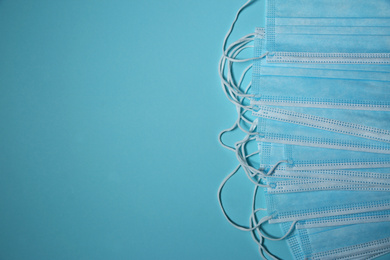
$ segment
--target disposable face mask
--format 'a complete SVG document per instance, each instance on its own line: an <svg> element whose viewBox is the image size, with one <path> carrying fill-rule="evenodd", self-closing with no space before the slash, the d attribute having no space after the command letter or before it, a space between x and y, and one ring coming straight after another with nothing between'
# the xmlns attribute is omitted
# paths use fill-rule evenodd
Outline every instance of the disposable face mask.
<svg viewBox="0 0 390 260"><path fill-rule="evenodd" d="M358 65L329 65L326 68L318 66L305 67L304 64L292 65L286 67L281 64L268 65L257 62L254 67L260 67L253 71L253 83L254 87L252 93L256 96L252 101L252 105L315 107L316 108L329 108L363 110L390 111L390 107L388 87L390 80L390 66L377 66L369 70Z"/></svg>
<svg viewBox="0 0 390 260"><path fill-rule="evenodd" d="M362 213L352 214L341 215L311 219L303 220L297 222L296 227L298 229L326 227L355 224L390 221L390 210L382 210L378 211L374 211Z"/></svg>
<svg viewBox="0 0 390 260"><path fill-rule="evenodd" d="M390 7L389 1L383 0L375 0L367 2L363 0L327 1L317 0L291 1L287 2L280 0L267 0L267 49L271 54L267 57L270 61L283 62L298 62L306 60L321 62L358 62L379 63L388 62L390 47L390 24L388 18Z"/></svg>
<svg viewBox="0 0 390 260"><path fill-rule="evenodd" d="M381 191L389 191L390 179L388 172L384 173L360 171L334 170L306 171L297 171L275 170L271 177L266 177L269 186L266 193L270 194L317 191L324 190L352 190ZM311 228L362 223L390 221L390 210L377 211L354 214L340 215L298 221L295 228Z"/></svg>
<svg viewBox="0 0 390 260"><path fill-rule="evenodd" d="M268 221L271 223L277 223L291 221L295 221L307 219L339 215L366 212L378 210L385 210L390 209L390 195L388 192L372 191L345 191L336 190L332 191L315 191L307 192L285 193L270 194L265 191L265 196L267 203L267 214L273 217Z"/></svg>
<svg viewBox="0 0 390 260"><path fill-rule="evenodd" d="M258 141L265 142L286 144L311 147L316 147L352 151L376 153L385 154L389 153L390 144L389 143L360 138L355 136L342 134L295 124L264 118L258 120Z"/></svg>
<svg viewBox="0 0 390 260"><path fill-rule="evenodd" d="M326 64L306 63L293 63L289 64L277 63L269 63L265 59L261 59L254 62L252 78L253 84L252 93L255 97L251 100L253 105L289 106L301 106L306 107L329 108L356 109L361 110L390 110L390 105L388 91L388 84L390 80L390 66L386 65L346 64L341 64L330 63ZM264 36L260 32L255 41L255 48L259 54L266 52ZM350 93L354 93L353 97Z"/></svg>
<svg viewBox="0 0 390 260"><path fill-rule="evenodd" d="M347 135L355 136L364 139L368 139L383 142L390 142L390 122L388 113L381 111L360 111L356 110L318 109L310 108L290 107L289 110L281 108L261 106L252 114L255 116L283 122L293 124L314 128Z"/></svg>
<svg viewBox="0 0 390 260"><path fill-rule="evenodd" d="M390 182L387 182L387 178L381 178L376 176L372 178L356 177L350 171L348 175L341 175L344 171L328 171L331 172L322 178L318 178L315 174L319 171L309 171L311 172L305 176L311 176L306 179L302 179L301 176L295 176L288 178L281 178L279 174L277 173L272 174L271 177L266 177L266 181L269 186L267 189L268 194L289 193L328 190L353 190L376 191L390 191ZM372 176L372 173L357 172L361 175ZM344 178L348 176L354 181L349 182ZM339 176L335 173L341 174Z"/></svg>
<svg viewBox="0 0 390 260"><path fill-rule="evenodd" d="M277 80L268 85L255 80L268 78L264 69L264 60L259 60L254 64L253 93L256 97L252 103L258 111L253 114L265 118L269 123L259 119L259 127L263 128L262 141L309 145L318 145L325 148L346 149L380 153L389 151L389 144L371 143L348 142L348 138L339 135L338 139L334 140L326 139L327 133L317 132L316 138L310 138L308 133L314 132L310 129L298 128L293 124L326 130L344 134L348 134L380 141L388 142L389 131L385 131L389 126L383 123L388 121L388 115L383 112L361 112L337 110L286 108L288 109L266 107L262 104L279 104L295 106L326 108L339 108L373 110L385 110L389 108L387 101L380 101L379 96L386 96L378 92L387 93L387 91L377 91L378 95L369 96L369 90L376 89L372 85L381 84L387 87L389 66L377 66L373 69L367 71L367 76L362 75L367 69L367 65L318 65L312 66L298 64L306 69L282 66L278 64L284 74L279 76L277 72L273 78ZM350 82L353 77L359 82L364 82L366 88L361 91L354 90L354 98L333 100L329 97L339 96L343 94L350 97L351 90L344 91L345 87L328 82L328 76L332 79L336 78L335 73L344 78L347 71L351 74L346 82L355 87L355 82ZM263 88L267 89L267 86L279 93L288 93L288 95L273 100L270 95L264 99ZM301 74L301 82L294 85L283 81L289 75L295 78ZM313 89L320 89L323 93L321 98L316 97L310 98L310 94L314 97L316 93L309 93ZM257 48L264 46L261 38L256 41ZM291 134L300 130L306 136L298 136ZM292 91L281 91L287 86L293 86ZM285 126L271 121L275 120L286 122ZM293 95L297 92L300 97L296 100ZM333 69L324 72L320 67ZM319 82L323 83L319 87L313 88ZM276 64L271 70L274 75ZM362 121L366 125L355 124ZM318 78L314 77L317 70ZM342 71L336 70L343 67ZM304 81L306 85L301 86ZM334 117L329 120L329 116ZM317 82L313 82L316 78Z"/></svg>
<svg viewBox="0 0 390 260"><path fill-rule="evenodd" d="M235 124L249 134L246 139L229 148L235 152L241 166L255 186L263 188L267 206L267 215L258 221L255 214L263 209L253 207L249 227L235 224L223 211L229 222L242 230L253 231L258 230L260 234L257 240L261 255L266 250L262 245L263 239L279 240L285 238L296 225L298 234L306 229L305 225L330 225L335 222L338 227L344 223L384 220L387 215L379 216L376 212L390 212L390 199L385 174L390 166L388 147L390 142L386 113L379 119L374 112L388 110L389 106L387 99L378 93L386 89L386 84L377 84L377 82L387 82L388 67L368 66L366 64L387 64L390 60L390 54L382 52L382 47L388 47L387 43L369 41L386 38L387 28L377 28L368 32L365 45L378 52L362 53L351 50L358 41L345 41L354 38L364 30L366 17L360 11L376 13L367 3L359 0L355 2L357 7L353 12L364 19L354 19L346 13L347 19L339 19L336 23L341 27L352 21L354 28L350 31L325 23L335 17L340 18L340 11L328 10L314 11L327 18L317 17L314 13L309 19L315 24L309 24L308 28L297 28L290 19L285 26L293 25L283 32L276 20L290 16L307 19L304 6L301 13L298 1L286 2L277 0L268 2L267 40L254 47L254 58L239 60L235 57L245 46L251 36L261 38L266 35L260 31L256 34L246 36L232 44L231 52L224 50L223 57L228 62L258 60L262 66L266 59L268 68L253 67L254 74L259 72L259 77L268 75L274 82L266 86L254 76L252 91L250 95L240 89L241 79L237 83L229 73L227 79L222 82L227 97L236 105L240 118ZM317 95L321 90L305 95L305 88L313 88L321 79L324 93L334 81L328 80L333 78L339 82L355 81L362 92L372 89L367 95L358 95L350 96L342 91L342 86L331 89L340 93L340 98L331 97L330 92ZM271 223L285 223L290 225L281 238L273 238L261 233L261 225L267 221ZM260 146L260 159L259 167L248 164L245 143L255 139L256 135ZM298 240L298 245L304 246L304 255L316 256L323 250L316 251L318 243L305 243L305 238L302 234L302 240ZM287 101L288 105L261 103L268 96L268 101L273 102L278 93L272 92L272 85L282 91L279 97ZM371 251L362 255L353 252L354 259L368 259L383 254L385 250ZM310 78L302 82L295 81L283 91L282 78L293 78L293 73L299 78ZM305 48L312 53L303 53L292 48L281 51L283 44ZM243 113L248 110L254 111L253 115L257 118L254 123L244 118ZM332 0L329 5L323 1L314 0L317 7L324 3L326 9L339 4ZM371 19L370 27L388 26L377 19ZM252 126L246 131L239 124L241 120ZM322 35L307 38L304 34L315 32ZM343 7L350 7L353 3L349 0L342 2ZM346 248L352 245L340 241L337 246ZM298 43L301 39L306 42L320 39L320 43ZM358 111L353 114L339 110L339 108ZM252 98L252 104L245 103L243 98ZM290 33L292 37L283 39L279 36ZM269 93L261 93L262 87L268 88ZM318 112L309 109L313 107L325 110ZM303 96L293 95L294 88ZM385 4L380 8L387 9L384 1L373 1ZM235 173L235 171L226 178L221 186ZM373 245L381 245L382 241L376 240ZM325 249L331 252L334 248L330 245ZM309 5L314 3L306 0L303 5ZM277 26L271 26L273 17ZM296 64L282 64L296 61L300 66ZM274 2L278 2L277 7L271 7ZM363 110L374 113L361 114ZM282 187L283 192L273 192ZM276 151L282 146L282 154ZM364 48L364 44L360 44L358 48ZM349 176L355 181L347 181ZM255 131L256 120L259 126ZM312 176L313 171L320 175ZM321 23L318 28L315 22Z"/></svg>
<svg viewBox="0 0 390 260"><path fill-rule="evenodd" d="M355 186L359 188L365 188L382 187L387 189L390 185L390 174L387 167L385 173L379 172L372 172L360 170L361 171L355 170L356 171L348 170L316 170L308 171L300 170L296 171L282 170L276 170L267 178L267 182L274 187L273 190L268 189L268 193L286 193L290 192L313 191L329 187L326 185L348 185Z"/></svg>
<svg viewBox="0 0 390 260"><path fill-rule="evenodd" d="M381 154L353 151L333 149L325 149L317 147L311 147L299 145L293 145L276 143L260 142L259 145L260 169L268 172L272 168L277 164L276 172L279 170L296 171L304 170L308 171L329 170L358 169L367 169L368 172L373 170L385 173L389 172L388 168L390 167L390 156L387 154ZM278 164L281 161L285 161L285 163Z"/></svg>
<svg viewBox="0 0 390 260"><path fill-rule="evenodd" d="M389 251L390 243L390 222L382 222L380 223L368 223L352 225L346 225L338 227L315 228L309 229L298 229L288 240L290 245L293 245L292 249L295 259L356 259L361 258L366 259L372 256L387 252ZM282 228L286 229L287 225Z"/></svg>
<svg viewBox="0 0 390 260"><path fill-rule="evenodd" d="M345 214L349 214L368 211L386 209L388 201L377 202L388 199L389 193L385 192L374 192L336 191L316 191L285 193L276 193L278 186L270 186L265 192L267 203L268 214L273 216L269 223L275 222L292 221L303 219L316 218L318 217ZM321 181L321 178L326 181L335 182L341 182L352 175L358 177L353 184L356 184L355 189L360 188L359 184L366 183L375 178L380 176L380 179L372 182L370 185L382 186L387 182L386 174L389 170L389 160L380 159L374 153L371 160L364 155L360 160L353 157L349 160L343 160L337 159L337 153L333 160L322 160L317 158L315 153L311 147L307 147L308 151L301 154L297 153L297 156L308 157L310 155L318 160L295 161L291 164L285 159L286 163L280 163L267 178L272 180L273 175L289 178L295 175L297 179L304 174L305 180L312 181ZM260 160L263 160L270 165L261 165L266 172L273 171L268 167L273 167L278 163L274 161L289 158L283 156L284 151L284 145L276 145L260 143ZM311 172L316 171L323 175L316 178L312 178ZM333 152L324 153L324 155L332 156ZM292 153L290 158L299 159ZM347 188L351 188L351 184L346 184ZM334 186L331 188L340 189L340 184L338 188ZM272 189L276 192L267 192ZM299 187L286 187L293 189ZM363 171L365 167L368 171ZM301 189L305 188L303 184ZM357 169L352 171L351 168Z"/></svg>
<svg viewBox="0 0 390 260"><path fill-rule="evenodd" d="M362 259L366 260L371 259L375 259L380 256L388 254L390 250L389 244L390 240L388 232L388 222L383 223L366 223L354 225L346 225L339 227L304 229L297 230L288 237L287 241L291 252L294 258L298 260L309 259ZM282 223L282 230L287 231L291 223ZM379 239L381 237L385 238Z"/></svg>

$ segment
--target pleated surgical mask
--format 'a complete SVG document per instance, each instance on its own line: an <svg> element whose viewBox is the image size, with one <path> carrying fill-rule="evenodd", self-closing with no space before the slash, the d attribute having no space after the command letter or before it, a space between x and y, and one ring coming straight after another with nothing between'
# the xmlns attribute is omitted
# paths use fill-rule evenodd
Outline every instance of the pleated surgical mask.
<svg viewBox="0 0 390 260"><path fill-rule="evenodd" d="M387 0L374 0L370 1L360 0L346 0L342 1L334 0L327 1L319 0L296 0L292 1L272 0L267 0L267 19L266 23L267 43L266 47L270 54L266 59L271 62L301 62L310 60L310 62L359 63L379 64L389 63L390 41L390 22L389 18L390 4Z"/></svg>
<svg viewBox="0 0 390 260"><path fill-rule="evenodd" d="M267 203L267 209L268 215L272 216L268 223L277 223L324 217L347 214L360 213L379 210L386 210L390 209L390 196L389 192L383 191L349 191L336 190L332 191L318 191L287 193L282 193L270 194L265 190L265 196Z"/></svg>
<svg viewBox="0 0 390 260"><path fill-rule="evenodd" d="M312 219L302 220L296 223L296 229L327 227L356 224L366 223L381 222L390 222L390 210L380 210L378 211L373 211L361 213L340 215L335 216L318 218Z"/></svg>
<svg viewBox="0 0 390 260"><path fill-rule="evenodd" d="M377 191L390 191L390 181L387 177L388 173L382 174L377 174L368 172L350 171L305 171L303 178L301 170L297 174L293 171L287 171L288 173L278 171L274 173L269 177L265 177L267 185L271 186L267 188L268 195L269 194L303 192L326 190L354 190ZM349 182L347 178L351 180Z"/></svg>
<svg viewBox="0 0 390 260"><path fill-rule="evenodd" d="M363 110L390 110L389 94L387 90L390 79L390 65L342 64L329 63L325 64L309 63L291 63L287 64L279 63L269 63L265 59L261 59L254 62L252 77L252 93L255 97L251 100L253 105L288 106L300 106L307 107L352 109ZM264 34L259 27L255 42L255 48L258 54L266 52ZM350 93L354 93L353 97Z"/></svg>
<svg viewBox="0 0 390 260"><path fill-rule="evenodd" d="M377 192L380 190L384 191L388 190L388 175L390 164L389 158L380 158L374 153L354 153L346 152L350 159L339 159L340 155L331 150L317 148L297 146L287 146L280 144L266 144L262 143L260 149L260 160L263 160L270 165L261 165L265 171L270 171L270 167L274 167L278 163L277 160L284 160L286 163L280 163L266 179L269 186L265 192L268 214L274 217L268 222L273 223L322 217L327 216L365 212L375 210L387 209L390 196L388 192ZM288 152L292 147L304 149L301 153ZM288 181L288 179L303 180L300 184ZM278 177L282 179L280 183L275 181ZM354 182L349 182L348 178L353 178ZM358 158L357 154L361 154L361 159Z"/></svg>
<svg viewBox="0 0 390 260"><path fill-rule="evenodd" d="M390 105L387 88L390 81L390 26L388 14L390 3L384 0L365 1L361 0L311 0L295 1L267 0L267 25L265 29L257 28L255 33L246 35L225 48L231 29L225 37L223 55L220 64L220 75L224 92L237 109L238 118L233 127L220 134L239 128L248 135L233 146L223 145L234 152L240 164L230 175L225 178L218 191L218 199L226 219L237 228L251 232L258 245L261 256L265 259L264 252L268 252L263 244L264 239L277 240L288 238L289 244L297 259L370 259L388 253L390 235L383 231L379 236L372 235L369 231L381 232L380 227L387 228L390 209L390 184L388 176L390 169L390 130L389 117ZM241 167L255 187L249 226L239 224L229 217L222 204L221 191L225 184ZM284 235L278 238L267 235L262 226L265 222L282 226ZM237 81L231 72L233 62L254 62L253 66L249 65ZM246 45L254 40L254 56L247 59L236 58L241 51L252 46ZM252 69L252 81L244 91L242 88L243 76ZM350 241L332 239L341 232L354 236ZM247 143L258 141L258 150L249 153ZM265 197L266 208L256 206L256 197ZM363 238L355 237L361 228ZM258 218L259 212L265 212L265 216ZM258 154L258 162L251 161ZM251 112L250 116L245 116L245 112ZM268 253L273 260L277 258Z"/></svg>
<svg viewBox="0 0 390 260"><path fill-rule="evenodd" d="M259 106L253 114L255 116L279 121L291 124L295 124L313 128L325 130L329 132L342 133L340 134L355 136L364 139L374 140L389 143L390 141L390 114L383 111L362 111L358 110L326 109L305 108L297 107L290 107L287 109L276 107Z"/></svg>
<svg viewBox="0 0 390 260"><path fill-rule="evenodd" d="M287 162L277 165L276 172L279 170L308 170L312 171L317 170L369 169L375 169L379 170L383 173L388 172L386 168L390 167L390 154L380 154L368 152L363 152L343 150L333 149L326 149L318 147L314 147L298 145L293 145L280 143L260 142L259 145L260 168L265 170L270 169L276 165L280 161L285 161Z"/></svg>
<svg viewBox="0 0 390 260"><path fill-rule="evenodd" d="M388 87L390 80L390 66L377 66L374 71L370 71L365 68L360 68L355 65L345 65L342 68L338 65L327 66L330 68L321 68L312 66L308 68L297 65L290 67L286 67L281 64L274 64L274 66L261 66L258 72L254 72L253 84L255 86L252 93L256 96L252 102L253 105L284 106L295 106L306 107L366 110L389 111L390 107Z"/></svg>
<svg viewBox="0 0 390 260"><path fill-rule="evenodd" d="M372 256L382 253L386 253L390 251L390 222L379 222L375 223L368 223L352 225L347 225L336 227L315 228L307 229L297 229L294 233L288 240L293 252L295 259L309 259L313 260L318 259L327 259L331 260L336 259L357 259L359 258L368 259ZM285 229L289 226L287 224L282 227Z"/></svg>
<svg viewBox="0 0 390 260"><path fill-rule="evenodd" d="M294 145L315 147L353 151L389 154L390 143L378 141L358 137L353 135L346 135L342 133L332 132L321 129L295 124L267 118L259 118L258 123L258 131L259 133L258 140L264 142L278 143Z"/></svg>

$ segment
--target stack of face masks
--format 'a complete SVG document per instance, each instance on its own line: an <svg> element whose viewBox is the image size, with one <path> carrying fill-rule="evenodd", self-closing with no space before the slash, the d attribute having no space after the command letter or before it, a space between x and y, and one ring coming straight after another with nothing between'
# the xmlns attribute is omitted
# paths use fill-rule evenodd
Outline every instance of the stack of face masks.
<svg viewBox="0 0 390 260"><path fill-rule="evenodd" d="M223 182L219 190L219 199L223 212L230 223L242 230L250 231L259 246L261 256L265 259L278 259L264 248L264 239L275 240L286 239L294 259L373 259L390 252L390 41L390 0L295 0L291 1L267 0L266 28L257 28L255 33L247 35L226 47L226 43L239 14L251 1L247 2L239 11L224 42L224 52L220 64L220 74L225 95L237 106L238 118L234 125L220 134L220 141L227 148L234 151L240 164ZM241 167L254 186L253 206L248 225L239 225L227 215L222 203L222 190L226 182L237 172ZM237 128L242 130L248 135L233 146L227 146L222 141L222 135ZM284 235L278 238L267 235L262 228L265 222L281 226ZM236 62L250 62L239 80L234 78L232 66ZM239 56L249 47L249 43L253 43L254 57L244 59ZM252 70L252 81L248 87L243 87L243 78ZM257 142L259 148L250 154L248 147L249 142ZM260 197L265 198L264 208L259 208L256 201Z"/></svg>

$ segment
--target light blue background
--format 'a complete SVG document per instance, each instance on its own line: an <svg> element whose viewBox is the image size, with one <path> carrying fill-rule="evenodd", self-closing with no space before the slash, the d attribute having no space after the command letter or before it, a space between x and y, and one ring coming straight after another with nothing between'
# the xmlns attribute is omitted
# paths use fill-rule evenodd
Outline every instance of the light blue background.
<svg viewBox="0 0 390 260"><path fill-rule="evenodd" d="M259 259L257 248L249 234L235 229L224 219L217 202L217 190L221 180L238 164L235 155L218 145L217 134L235 122L235 111L222 92L217 70L223 39L238 9L244 2L236 0L164 1L87 0L52 1L0 0L0 259ZM247 224L250 209L251 185L241 173L226 189L225 195L227 208L234 218ZM264 26L264 1L257 1L241 15L232 39L254 32L255 26ZM289 256L284 242L268 243L270 250L285 260ZM232 141L244 136L237 134L225 140Z"/></svg>
<svg viewBox="0 0 390 260"><path fill-rule="evenodd" d="M234 155L220 147L217 141L217 134L235 121L235 110L222 93L217 70L223 38L243 1L180 1L176 0L162 1L44 1L0 0L0 7L0 210L0 259L259 259L257 248L248 233L236 230L225 221L217 203L217 189L221 181L237 163ZM264 25L264 1L259 1L244 13L238 24L233 39L254 31L255 26ZM249 205L245 204L247 195L240 195L243 186L238 181L237 194L225 193L227 200L231 199L248 210L241 215L249 216Z"/></svg>

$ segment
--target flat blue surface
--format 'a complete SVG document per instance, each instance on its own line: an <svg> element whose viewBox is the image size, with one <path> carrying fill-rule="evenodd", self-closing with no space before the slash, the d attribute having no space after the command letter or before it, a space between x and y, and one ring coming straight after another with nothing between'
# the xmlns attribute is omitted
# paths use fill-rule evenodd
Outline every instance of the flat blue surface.
<svg viewBox="0 0 390 260"><path fill-rule="evenodd" d="M235 121L235 109L226 99L221 90L217 69L223 39L238 9L244 2L235 0L203 1L48 1L0 0L0 210L0 259L259 259L257 249L249 234L235 229L225 221L217 203L217 188L224 177L237 163L234 155L220 147L217 141L218 132L230 126ZM258 1L243 13L232 38L253 32L255 27L264 24L264 1ZM248 195L237 185L238 196L226 193L227 199L234 199L246 209Z"/></svg>
<svg viewBox="0 0 390 260"><path fill-rule="evenodd" d="M217 143L217 134L235 122L235 108L228 102L221 89L217 70L223 39L238 9L245 2L236 0L198 1L142 1L108 0L62 1L40 0L34 1L0 0L0 260L24 259L260 259L257 248L249 234L235 229L224 219L217 201L217 190L221 181L238 164L235 156ZM241 172L225 189L226 206L234 219L247 224L253 187ZM242 13L232 37L236 39L254 31L255 27L264 25L264 1L258 0ZM284 259L290 259L284 242L267 243L272 252ZM228 142L236 141L244 135L238 133L225 137Z"/></svg>

